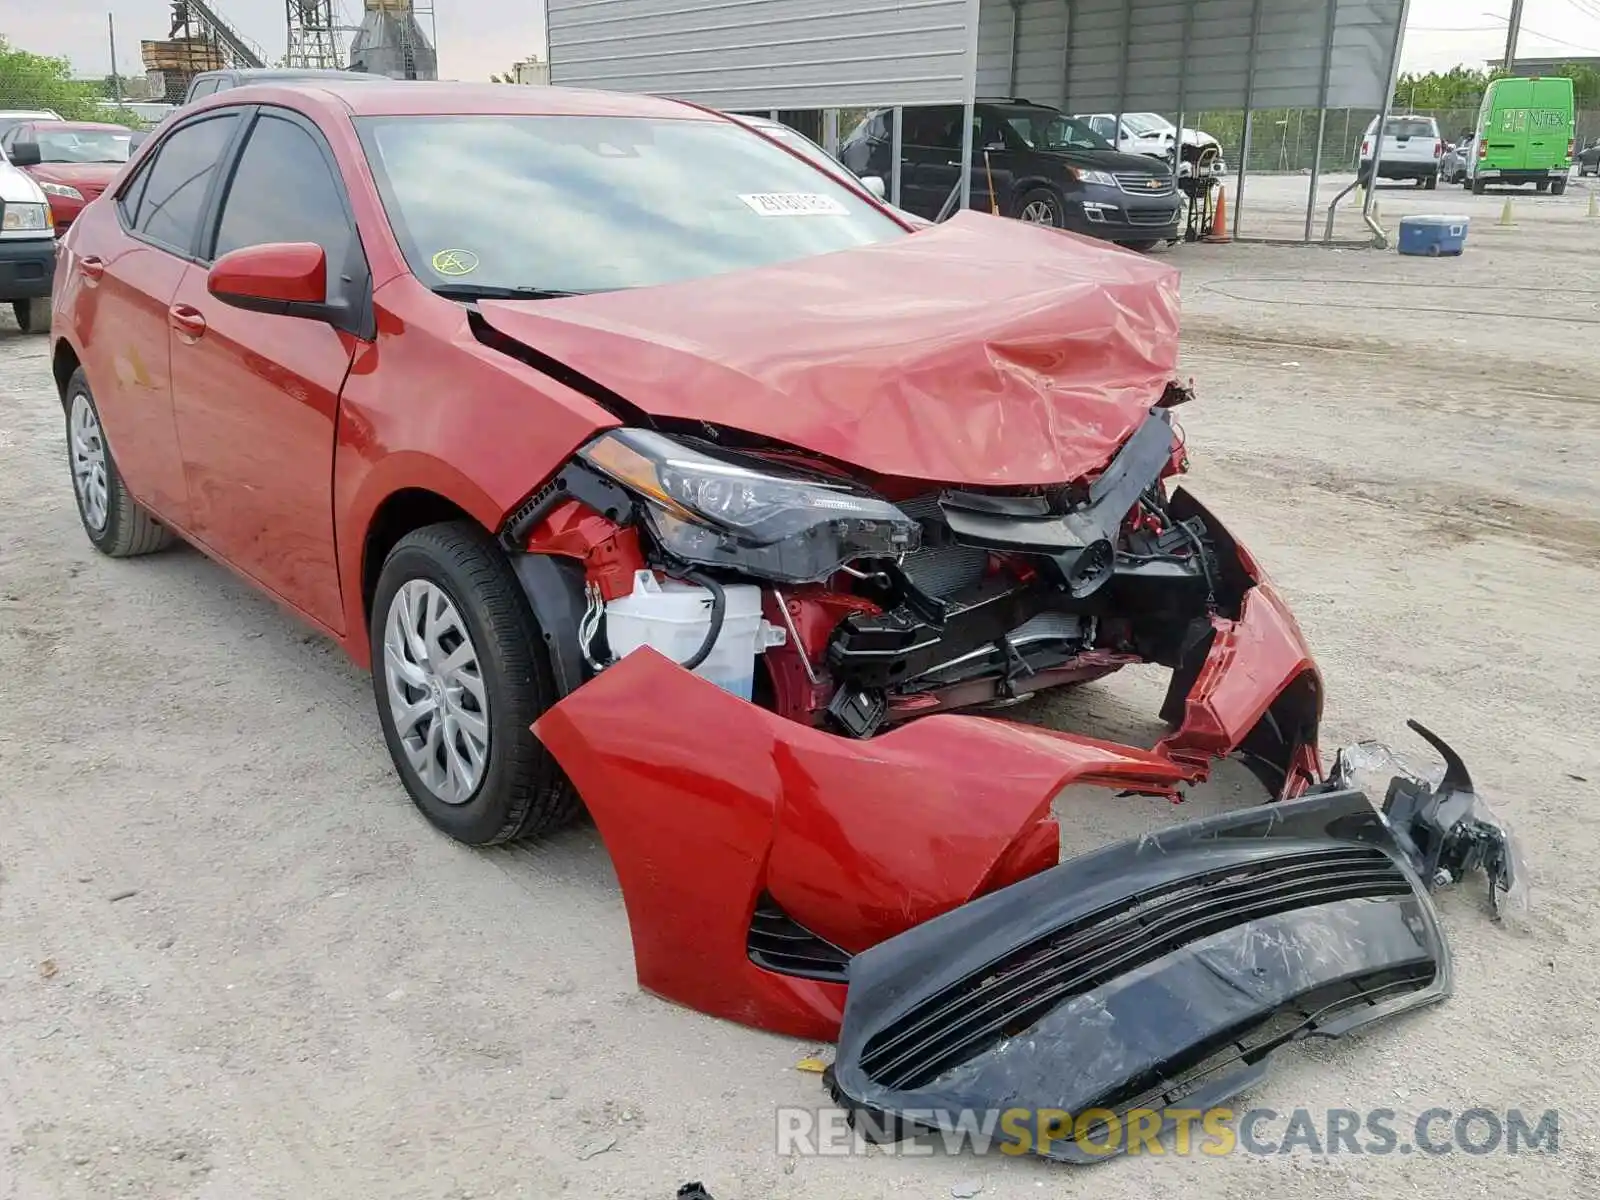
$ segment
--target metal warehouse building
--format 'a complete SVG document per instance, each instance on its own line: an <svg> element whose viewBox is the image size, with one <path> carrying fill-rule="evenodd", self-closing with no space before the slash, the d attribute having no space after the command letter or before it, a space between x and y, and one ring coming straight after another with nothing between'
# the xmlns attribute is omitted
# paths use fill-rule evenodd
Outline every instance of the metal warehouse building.
<svg viewBox="0 0 1600 1200"><path fill-rule="evenodd" d="M735 112L815 110L961 104L986 96L1019 96L1074 112L1162 112L1175 118L1202 111L1283 108L1388 108L1409 0L546 0L551 84L661 94ZM963 172L962 204L970 202L971 170Z"/></svg>

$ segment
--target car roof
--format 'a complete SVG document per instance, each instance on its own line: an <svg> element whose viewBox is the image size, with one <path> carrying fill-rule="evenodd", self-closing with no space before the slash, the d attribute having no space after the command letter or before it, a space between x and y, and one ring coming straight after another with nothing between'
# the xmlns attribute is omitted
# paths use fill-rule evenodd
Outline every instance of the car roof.
<svg viewBox="0 0 1600 1200"><path fill-rule="evenodd" d="M62 130L69 131L110 131L133 132L126 126L112 122L103 122L52 120L44 123L50 126L52 132Z"/></svg>
<svg viewBox="0 0 1600 1200"><path fill-rule="evenodd" d="M387 77L361 72L307 68L221 68L200 73L196 78L207 76L227 76L260 80L316 78L345 79L382 79Z"/></svg>
<svg viewBox="0 0 1600 1200"><path fill-rule="evenodd" d="M61 120L59 115L50 110L14 109L0 109L0 117L13 118L47 119L53 122Z"/></svg>
<svg viewBox="0 0 1600 1200"><path fill-rule="evenodd" d="M358 83L347 77L247 84L202 100L193 110L234 104L282 102L298 99L341 109L353 116L536 115L612 116L719 121L728 119L723 114L678 101L642 95L565 88L427 81L400 81L368 76Z"/></svg>

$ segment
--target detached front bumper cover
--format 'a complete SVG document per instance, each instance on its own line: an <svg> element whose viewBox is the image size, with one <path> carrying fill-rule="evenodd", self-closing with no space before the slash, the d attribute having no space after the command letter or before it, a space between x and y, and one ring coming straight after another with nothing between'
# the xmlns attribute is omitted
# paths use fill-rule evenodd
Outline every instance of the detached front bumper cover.
<svg viewBox="0 0 1600 1200"><path fill-rule="evenodd" d="M1304 1037L1334 1037L1443 998L1451 991L1451 959L1425 887L1385 821L1360 791L1343 790L1186 824L1094 852L963 906L856 956L830 1090L868 1139L895 1139L925 1128L958 1130L962 1114L1004 1107L1062 1114L1058 1137L1031 1144L1045 1157L1080 1163L1111 1156L1127 1145L1109 1131L1134 1110L1152 1111L1174 1127L1166 1109L1203 1109L1223 1103L1261 1078L1275 1049Z"/></svg>

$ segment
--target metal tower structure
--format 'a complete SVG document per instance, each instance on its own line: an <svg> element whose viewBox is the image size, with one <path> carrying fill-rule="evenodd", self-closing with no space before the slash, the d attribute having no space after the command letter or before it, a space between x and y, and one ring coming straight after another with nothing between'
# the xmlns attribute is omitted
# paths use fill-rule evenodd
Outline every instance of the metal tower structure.
<svg viewBox="0 0 1600 1200"><path fill-rule="evenodd" d="M400 79L437 79L437 59L433 41L419 23L419 18L433 24L432 0L363 0L363 22L351 44L349 57L350 69Z"/></svg>
<svg viewBox="0 0 1600 1200"><path fill-rule="evenodd" d="M335 70L344 67L340 33L345 27L336 12L333 0L285 0L287 32L286 67Z"/></svg>
<svg viewBox="0 0 1600 1200"><path fill-rule="evenodd" d="M265 66L264 52L260 46L244 35L204 0L172 0L172 22L168 37L175 40L181 34L186 41L211 43L229 66L239 68L260 68Z"/></svg>

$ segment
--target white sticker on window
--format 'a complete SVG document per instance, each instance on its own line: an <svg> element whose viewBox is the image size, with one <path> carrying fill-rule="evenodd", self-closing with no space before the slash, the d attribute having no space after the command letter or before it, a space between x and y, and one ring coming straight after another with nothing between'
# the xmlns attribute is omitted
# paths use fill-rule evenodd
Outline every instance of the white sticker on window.
<svg viewBox="0 0 1600 1200"><path fill-rule="evenodd" d="M738 197L758 215L768 216L848 215L848 209L838 201L826 195L802 193L761 193L757 194L742 194Z"/></svg>

